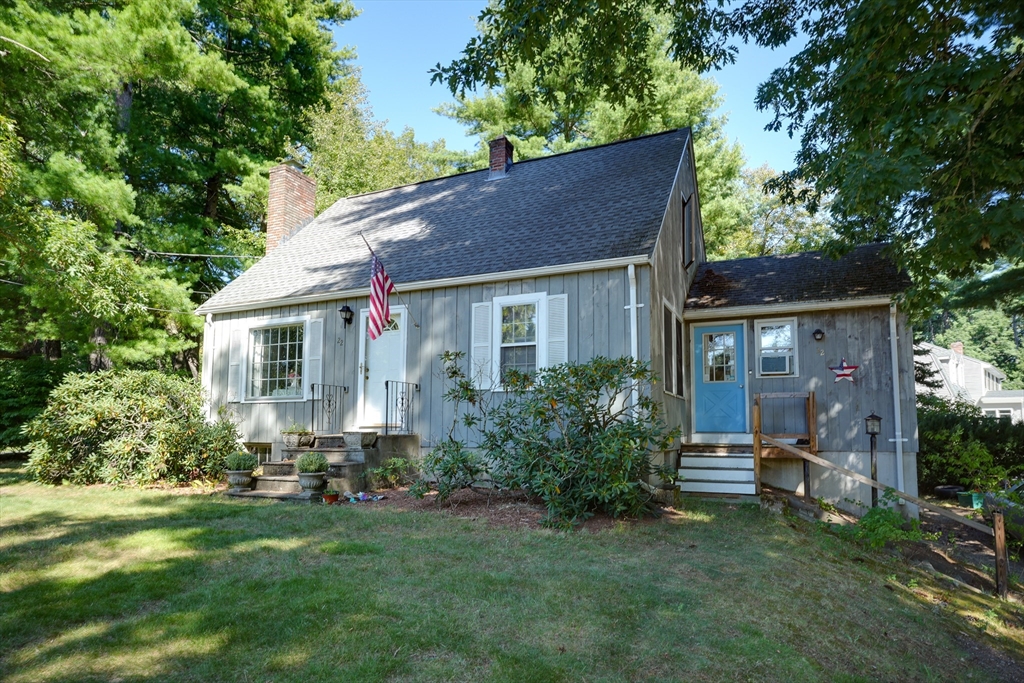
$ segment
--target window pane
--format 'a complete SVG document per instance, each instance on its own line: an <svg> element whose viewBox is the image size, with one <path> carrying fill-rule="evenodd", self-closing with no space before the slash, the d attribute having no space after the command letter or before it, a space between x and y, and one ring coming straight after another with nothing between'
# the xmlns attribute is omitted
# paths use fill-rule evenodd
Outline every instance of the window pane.
<svg viewBox="0 0 1024 683"><path fill-rule="evenodd" d="M513 368L522 372L529 373L534 373L536 370L536 345L524 346L503 347L501 350L501 374L503 381L507 370Z"/></svg>
<svg viewBox="0 0 1024 683"><path fill-rule="evenodd" d="M675 383L676 393L681 396L684 392L683 375L684 358L683 357L683 328L681 320L675 320Z"/></svg>
<svg viewBox="0 0 1024 683"><path fill-rule="evenodd" d="M527 343L536 343L537 319L536 304L531 303L506 306L502 306L502 344Z"/></svg>
<svg viewBox="0 0 1024 683"><path fill-rule="evenodd" d="M783 324L763 325L760 330L761 338L761 345L762 349L769 348L792 348L792 326L788 323Z"/></svg>
<svg viewBox="0 0 1024 683"><path fill-rule="evenodd" d="M302 357L304 324L258 329L252 332L250 354L250 397L302 396Z"/></svg>
<svg viewBox="0 0 1024 683"><path fill-rule="evenodd" d="M664 345L663 349L664 365L664 390L668 393L674 393L674 385L673 358L674 354L673 335L673 315L669 309L665 306L663 320L663 335Z"/></svg>
<svg viewBox="0 0 1024 683"><path fill-rule="evenodd" d="M704 357L704 374L706 382L729 382L736 381L736 372L735 333L707 333L703 335Z"/></svg>

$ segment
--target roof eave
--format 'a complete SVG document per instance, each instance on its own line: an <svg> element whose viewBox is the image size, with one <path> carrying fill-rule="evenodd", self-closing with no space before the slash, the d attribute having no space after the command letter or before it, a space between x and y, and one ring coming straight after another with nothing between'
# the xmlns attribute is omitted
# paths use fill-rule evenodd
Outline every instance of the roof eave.
<svg viewBox="0 0 1024 683"><path fill-rule="evenodd" d="M724 306L712 308L683 308L683 318L691 321L743 317L760 317L802 312L883 306L889 306L893 301L892 296L874 296L872 297L858 297L828 300L819 300L736 306Z"/></svg>
<svg viewBox="0 0 1024 683"><path fill-rule="evenodd" d="M630 265L651 265L650 254L633 256L540 267L513 271L505 271L404 283L394 283L400 293L516 279L533 278L623 267ZM356 298L369 296L369 285L362 287L314 293L313 294L272 299L255 300L219 305L209 301L196 308L195 314L201 315L238 312L335 300Z"/></svg>

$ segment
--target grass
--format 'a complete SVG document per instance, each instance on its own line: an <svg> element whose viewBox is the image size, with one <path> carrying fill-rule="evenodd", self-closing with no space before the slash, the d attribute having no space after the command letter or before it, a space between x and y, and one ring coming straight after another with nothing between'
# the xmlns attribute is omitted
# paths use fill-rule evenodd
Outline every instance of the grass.
<svg viewBox="0 0 1024 683"><path fill-rule="evenodd" d="M453 516L347 507L303 507L100 487L54 488L27 483L21 463L1 463L0 485L0 679L7 681L307 681L311 680L496 681L750 680L755 681L993 680L992 646L1024 662L1024 611L974 594L952 594L884 554L870 552L814 528L749 507L694 506L675 520L565 535L541 530L505 530Z"/></svg>

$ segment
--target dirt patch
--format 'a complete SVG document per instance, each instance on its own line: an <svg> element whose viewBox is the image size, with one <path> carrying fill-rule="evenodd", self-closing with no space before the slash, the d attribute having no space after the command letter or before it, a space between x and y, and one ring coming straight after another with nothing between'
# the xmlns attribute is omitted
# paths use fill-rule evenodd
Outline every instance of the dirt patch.
<svg viewBox="0 0 1024 683"><path fill-rule="evenodd" d="M929 562L936 570L977 588L991 592L994 588L994 568L995 558L993 537L984 533L928 510L920 509L921 531L938 536L936 540L909 545L903 552L912 560ZM1024 584L1024 567L1018 545L1011 545L1009 549L1009 574L1011 581L1019 585ZM980 512L946 504L936 499L926 499L932 503L942 505L963 516L982 522Z"/></svg>
<svg viewBox="0 0 1024 683"><path fill-rule="evenodd" d="M456 492L445 502L439 504L436 492L431 492L421 500L407 495L407 487L375 492L386 496L383 500L356 504L369 508L386 509L447 515L474 520L484 520L490 527L514 529L539 528L546 511L544 505L529 497L521 491L485 491L464 489ZM587 520L579 529L590 532L595 532L611 528L619 524L647 524L655 522L660 518L674 518L680 514L671 508L659 507L656 511L658 516L638 519L623 519L600 513ZM338 504L352 504L342 500Z"/></svg>

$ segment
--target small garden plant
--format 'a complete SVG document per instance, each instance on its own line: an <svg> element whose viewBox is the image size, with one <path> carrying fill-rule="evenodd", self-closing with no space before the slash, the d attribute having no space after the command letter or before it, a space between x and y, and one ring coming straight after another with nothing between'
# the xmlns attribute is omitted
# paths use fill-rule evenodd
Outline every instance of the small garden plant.
<svg viewBox="0 0 1024 683"><path fill-rule="evenodd" d="M386 488L395 488L407 482L410 468L410 463L405 458L393 457L384 461L381 466L370 470L371 474L378 486Z"/></svg>
<svg viewBox="0 0 1024 683"><path fill-rule="evenodd" d="M303 434L310 433L310 430L303 425L294 420L293 419L287 428L281 431L282 434Z"/></svg>
<svg viewBox="0 0 1024 683"><path fill-rule="evenodd" d="M228 454L225 460L225 469L229 471L247 471L254 470L258 464L258 459L256 455L243 450L237 450Z"/></svg>
<svg viewBox="0 0 1024 683"><path fill-rule="evenodd" d="M884 547L888 543L911 542L925 540L927 536L921 529L920 521L916 519L906 519L894 507L899 499L894 489L889 488L884 491L877 507L869 509L854 526L836 527L840 534L854 539L876 549Z"/></svg>
<svg viewBox="0 0 1024 683"><path fill-rule="evenodd" d="M328 468L328 462L323 453L317 452L308 452L301 455L296 461L296 468L297 472L305 474L326 472Z"/></svg>

